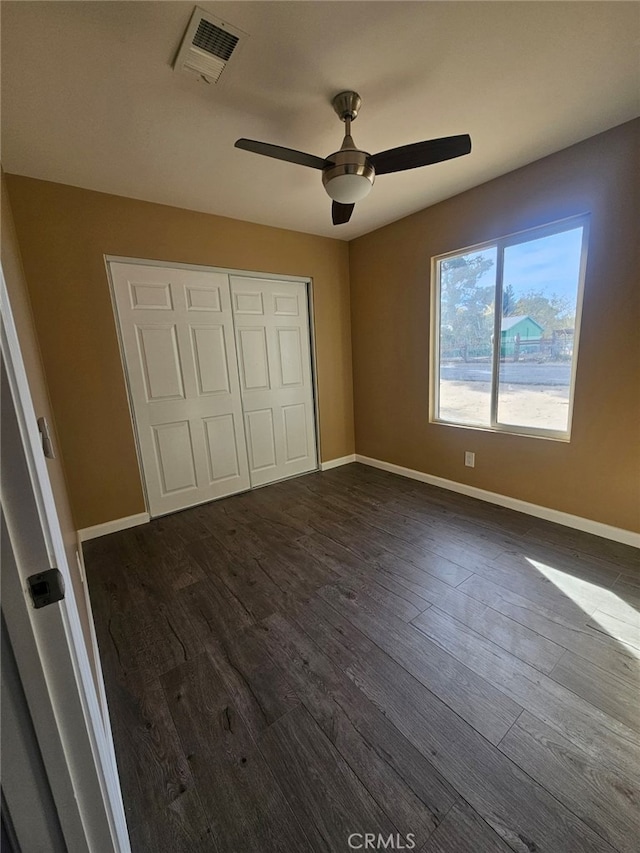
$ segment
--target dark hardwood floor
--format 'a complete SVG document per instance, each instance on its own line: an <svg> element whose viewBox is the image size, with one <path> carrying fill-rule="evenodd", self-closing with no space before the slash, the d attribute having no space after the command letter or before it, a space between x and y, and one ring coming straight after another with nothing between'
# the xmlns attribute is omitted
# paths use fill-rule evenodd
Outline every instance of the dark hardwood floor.
<svg viewBox="0 0 640 853"><path fill-rule="evenodd" d="M250 853L410 849L427 853L602 853L638 851L640 822L640 559L632 548L356 464L291 480L153 521L147 525L84 543L85 558L133 853Z"/></svg>

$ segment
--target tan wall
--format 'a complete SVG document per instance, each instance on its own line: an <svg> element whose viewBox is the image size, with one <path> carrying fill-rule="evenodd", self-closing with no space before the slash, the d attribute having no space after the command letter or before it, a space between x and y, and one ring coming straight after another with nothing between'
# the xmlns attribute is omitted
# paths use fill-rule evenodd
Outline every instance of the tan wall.
<svg viewBox="0 0 640 853"><path fill-rule="evenodd" d="M350 245L350 260L356 447L358 453L626 529L640 530L640 260L638 256L640 120L634 121L534 163L353 241ZM433 256L585 211L592 215L571 443L565 443L438 425L428 423L430 289L430 260ZM476 451L476 467L470 470L463 465L463 451Z"/></svg>
<svg viewBox="0 0 640 853"><path fill-rule="evenodd" d="M16 176L7 175L7 182L42 354L61 443L75 524L79 529L141 512L145 509L105 267L104 254L313 277L321 452L323 461L354 453L348 254L348 243Z"/></svg>
<svg viewBox="0 0 640 853"><path fill-rule="evenodd" d="M46 460L73 586L91 665L94 666L88 616L83 587L78 568L76 557L77 538L69 503L60 446L34 326L31 306L25 280L22 261L7 193L4 172L0 172L1 188L0 235L0 257L13 317L19 337L20 346L36 416L47 418L57 458Z"/></svg>

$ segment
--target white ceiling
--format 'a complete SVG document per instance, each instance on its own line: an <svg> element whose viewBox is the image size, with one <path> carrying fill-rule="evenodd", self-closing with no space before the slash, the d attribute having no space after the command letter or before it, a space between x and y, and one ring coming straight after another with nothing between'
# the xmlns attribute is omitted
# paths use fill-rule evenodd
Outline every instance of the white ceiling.
<svg viewBox="0 0 640 853"><path fill-rule="evenodd" d="M637 116L640 112L640 4L636 2L227 2L201 2L197 4L251 35L238 56L234 57L216 86L174 72L170 67L195 4L191 2L50 2L4 2L2 12L2 160L5 171L321 235L350 239ZM370 153L432 137L471 133L474 151L467 157L399 174L379 176L369 197L358 205L349 225L334 227L319 172L234 149L233 142L242 135L325 156L339 148L344 128L329 105L333 95L344 89L357 89L364 102L352 131L357 145Z"/></svg>

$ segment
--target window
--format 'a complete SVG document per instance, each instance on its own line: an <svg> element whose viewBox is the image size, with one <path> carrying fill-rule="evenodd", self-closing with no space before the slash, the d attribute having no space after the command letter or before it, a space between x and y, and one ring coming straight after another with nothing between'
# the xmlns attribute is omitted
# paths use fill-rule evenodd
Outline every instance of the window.
<svg viewBox="0 0 640 853"><path fill-rule="evenodd" d="M589 218L584 215L435 258L432 309L432 421L494 430L563 439L569 438Z"/></svg>

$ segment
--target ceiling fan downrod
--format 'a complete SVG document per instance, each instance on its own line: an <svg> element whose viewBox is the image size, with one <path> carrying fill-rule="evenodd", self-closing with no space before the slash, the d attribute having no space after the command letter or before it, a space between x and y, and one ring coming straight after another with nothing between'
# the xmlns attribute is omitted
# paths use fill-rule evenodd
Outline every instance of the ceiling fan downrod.
<svg viewBox="0 0 640 853"><path fill-rule="evenodd" d="M332 100L332 105L339 118L345 123L345 135L340 150L326 157L329 164L323 171L322 179L325 189L334 202L343 205L351 205L367 196L375 180L375 170L369 159L369 154L356 148L351 133L351 123L357 116L362 102L358 93L351 91L345 91L336 95Z"/></svg>
<svg viewBox="0 0 640 853"><path fill-rule="evenodd" d="M332 100L332 105L337 115L345 124L345 136L342 144L341 149L355 149L355 144L351 136L351 123L356 119L362 103L361 97L355 91L345 91L336 95Z"/></svg>

